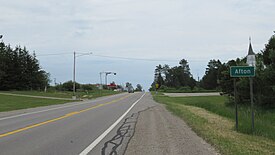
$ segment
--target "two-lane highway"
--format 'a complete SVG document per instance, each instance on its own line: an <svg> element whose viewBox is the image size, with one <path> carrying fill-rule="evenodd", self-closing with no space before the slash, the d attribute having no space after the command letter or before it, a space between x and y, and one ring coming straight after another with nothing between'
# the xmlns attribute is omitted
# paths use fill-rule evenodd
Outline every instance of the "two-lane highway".
<svg viewBox="0 0 275 155"><path fill-rule="evenodd" d="M101 146L98 146L98 143L104 144L104 141L108 141L113 135L126 116L130 115L133 110L132 108L141 101L146 93L137 93L131 94L125 93L123 94L115 95L110 97L106 97L90 101L78 102L55 106L22 110L13 115L14 112L6 113L0 113L0 154L10 155L21 154L31 155L44 154L56 154L60 155L77 154L86 154L92 151L92 154L101 154ZM153 105L147 105L142 108L148 107Z"/></svg>

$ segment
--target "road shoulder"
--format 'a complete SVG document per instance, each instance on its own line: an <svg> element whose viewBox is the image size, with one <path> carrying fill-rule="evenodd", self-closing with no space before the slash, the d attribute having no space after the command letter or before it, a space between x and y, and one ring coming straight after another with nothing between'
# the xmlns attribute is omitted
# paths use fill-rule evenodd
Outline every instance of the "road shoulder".
<svg viewBox="0 0 275 155"><path fill-rule="evenodd" d="M208 155L218 154L212 146L204 141L201 137L197 136L195 132L193 132L191 128L187 126L185 122L179 118L173 115L165 109L164 105L158 105L140 113L136 127L134 135L129 143L125 155L142 155L146 154L155 155L162 155L171 154L175 155L190 154L201 155L199 154Z"/></svg>

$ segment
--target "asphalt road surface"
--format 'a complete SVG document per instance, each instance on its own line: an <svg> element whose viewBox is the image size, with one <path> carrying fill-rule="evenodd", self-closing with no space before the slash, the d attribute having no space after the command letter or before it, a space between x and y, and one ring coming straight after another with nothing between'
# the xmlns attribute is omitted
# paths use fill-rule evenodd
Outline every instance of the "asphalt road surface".
<svg viewBox="0 0 275 155"><path fill-rule="evenodd" d="M91 154L94 155L124 154L126 150L132 154L142 154L136 149L143 147L143 144L149 144L153 147L163 146L162 141L166 140L170 141L173 136L184 138L186 137L174 134L168 135L171 131L162 131L158 132L153 130L156 124L162 123L161 127L165 127L165 130L169 130L164 122L168 120L163 118L170 112L166 112L162 119L155 119L161 115L158 111L154 117L148 112L161 106L152 100L152 96L148 93L139 92L141 93L125 93L88 101L76 102L58 105L21 110L9 112L4 112L0 113L0 154L7 155L74 155L82 154L81 155ZM197 140L191 140L192 144L197 143L202 146L201 139ZM175 144L171 149L182 144L176 141L168 144ZM143 135L142 128L148 127L147 133ZM156 140L153 145L149 143ZM151 141L145 138L152 138ZM150 117L150 122L146 117ZM174 119L169 116L169 120ZM146 147L150 150L150 145ZM162 147L157 151L162 151ZM199 148L206 149L204 146ZM152 133L155 137L150 136ZM165 133L166 135L158 135ZM206 150L209 148L207 144ZM131 142L132 137L134 142ZM189 141L187 139L183 141Z"/></svg>
<svg viewBox="0 0 275 155"><path fill-rule="evenodd" d="M116 95L109 97L105 97L90 101L70 103L62 105L43 107L17 111L0 113L0 154L9 155L17 155L22 154L28 155L47 154L66 155L73 154L73 155L82 153L83 154L108 154L109 146L102 150L106 141L108 141L117 134L116 132L126 118L131 114L130 112L121 119L117 125L113 124L135 104L138 104L138 101L144 97L145 93L137 93L131 94L125 93L123 94ZM133 107L137 108L139 107L142 109L148 106L140 104ZM134 109L130 110L133 114ZM115 128L109 128L113 126Z"/></svg>

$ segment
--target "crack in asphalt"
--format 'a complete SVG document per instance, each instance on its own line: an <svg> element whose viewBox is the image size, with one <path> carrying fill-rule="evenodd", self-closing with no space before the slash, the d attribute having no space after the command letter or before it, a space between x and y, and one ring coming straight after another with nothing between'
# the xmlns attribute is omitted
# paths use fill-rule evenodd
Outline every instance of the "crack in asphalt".
<svg viewBox="0 0 275 155"><path fill-rule="evenodd" d="M101 154L104 155L124 155L129 143L135 132L136 126L140 113L149 109L153 107L149 107L149 108L144 109L146 110L139 111L136 113L134 113L130 116L125 119L123 123L118 129L116 135L110 140L106 142L105 142L104 146L101 151Z"/></svg>

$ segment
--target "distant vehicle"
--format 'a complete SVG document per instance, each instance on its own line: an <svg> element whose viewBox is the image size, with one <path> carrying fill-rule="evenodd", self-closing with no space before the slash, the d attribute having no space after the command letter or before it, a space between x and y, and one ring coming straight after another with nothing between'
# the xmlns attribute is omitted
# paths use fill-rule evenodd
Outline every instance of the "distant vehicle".
<svg viewBox="0 0 275 155"><path fill-rule="evenodd" d="M134 88L131 86L130 86L126 89L128 89L128 93L134 93Z"/></svg>

